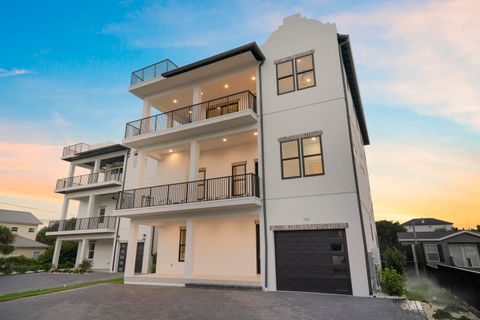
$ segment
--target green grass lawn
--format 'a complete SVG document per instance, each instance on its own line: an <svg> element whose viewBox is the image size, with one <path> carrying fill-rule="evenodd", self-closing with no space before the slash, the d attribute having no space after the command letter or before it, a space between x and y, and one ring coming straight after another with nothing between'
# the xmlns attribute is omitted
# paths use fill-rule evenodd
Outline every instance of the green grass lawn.
<svg viewBox="0 0 480 320"><path fill-rule="evenodd" d="M95 285L98 284L112 283L123 284L123 278L114 278L114 279L94 281L74 284L58 287L53 288L43 289L13 293L2 295L0 295L0 302L8 301L22 298L40 295L54 292L58 292L72 289Z"/></svg>

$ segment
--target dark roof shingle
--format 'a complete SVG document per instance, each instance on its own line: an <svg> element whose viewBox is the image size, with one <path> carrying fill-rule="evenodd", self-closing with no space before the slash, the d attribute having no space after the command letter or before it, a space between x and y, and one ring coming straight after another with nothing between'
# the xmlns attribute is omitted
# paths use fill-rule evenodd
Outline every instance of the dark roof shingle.
<svg viewBox="0 0 480 320"><path fill-rule="evenodd" d="M412 219L400 225L405 226L409 226L413 225L414 222L416 226L427 225L442 225L453 224L453 223L441 220L434 218L415 218L417 219Z"/></svg>
<svg viewBox="0 0 480 320"><path fill-rule="evenodd" d="M24 224L37 225L42 224L42 222L34 216L31 212L0 209L0 223L13 223Z"/></svg>

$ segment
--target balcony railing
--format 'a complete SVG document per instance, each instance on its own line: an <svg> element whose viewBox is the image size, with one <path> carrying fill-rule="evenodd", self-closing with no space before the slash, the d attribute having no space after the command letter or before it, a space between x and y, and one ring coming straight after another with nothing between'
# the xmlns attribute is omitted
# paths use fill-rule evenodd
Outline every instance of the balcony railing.
<svg viewBox="0 0 480 320"><path fill-rule="evenodd" d="M146 81L153 79L160 76L164 73L171 70L178 68L173 62L168 59L166 59L159 62L149 66L143 68L136 71L132 72L131 79L131 85L134 85Z"/></svg>
<svg viewBox="0 0 480 320"><path fill-rule="evenodd" d="M256 97L249 91L244 91L204 102L186 107L163 113L149 117L133 121L126 124L125 138L136 136L151 132L156 132L171 128L178 127L187 124L201 121L244 110L251 109L256 113Z"/></svg>
<svg viewBox="0 0 480 320"><path fill-rule="evenodd" d="M75 155L76 154L89 150L90 146L90 145L83 143L80 143L72 145L65 147L64 146L62 157L63 158Z"/></svg>
<svg viewBox="0 0 480 320"><path fill-rule="evenodd" d="M123 168L118 169L113 169L106 171L77 176L70 177L57 180L56 187L55 191L66 188L77 187L98 183L113 181L121 182L122 177L123 173Z"/></svg>
<svg viewBox="0 0 480 320"><path fill-rule="evenodd" d="M111 216L99 216L101 217L81 218L73 218L66 220L62 220L50 221L49 223L47 232L69 231L82 230L108 229L115 229L116 225L117 217Z"/></svg>
<svg viewBox="0 0 480 320"><path fill-rule="evenodd" d="M251 173L245 174L185 182L123 191L119 193L119 197L117 201L117 210L136 208L171 205L209 201L229 199L245 197L259 197L260 193L259 188L259 177Z"/></svg>

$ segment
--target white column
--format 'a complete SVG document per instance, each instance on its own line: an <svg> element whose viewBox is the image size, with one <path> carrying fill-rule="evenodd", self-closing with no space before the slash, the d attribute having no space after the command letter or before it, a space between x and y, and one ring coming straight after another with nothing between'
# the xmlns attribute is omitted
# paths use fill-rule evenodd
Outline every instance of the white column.
<svg viewBox="0 0 480 320"><path fill-rule="evenodd" d="M196 141L191 141L190 143L189 170L189 181L192 181L197 180L198 176L198 165L200 153L200 147L198 142Z"/></svg>
<svg viewBox="0 0 480 320"><path fill-rule="evenodd" d="M68 176L69 177L73 177L74 175L76 166L72 163L70 163L69 171Z"/></svg>
<svg viewBox="0 0 480 320"><path fill-rule="evenodd" d="M93 174L94 173L95 173L99 172L100 168L101 159L96 159L94 162Z"/></svg>
<svg viewBox="0 0 480 320"><path fill-rule="evenodd" d="M87 217L93 217L94 215L94 209L95 199L95 195L92 194L90 195L89 196L87 211Z"/></svg>
<svg viewBox="0 0 480 320"><path fill-rule="evenodd" d="M150 117L151 115L151 104L148 100L144 100L143 112L142 117L145 118Z"/></svg>
<svg viewBox="0 0 480 320"><path fill-rule="evenodd" d="M142 265L142 272L143 274L148 273L150 273L151 262L152 260L151 252L152 240L153 242L152 236L151 227L150 229L146 234L144 245L144 251Z"/></svg>
<svg viewBox="0 0 480 320"><path fill-rule="evenodd" d="M76 261L75 266L77 267L84 259L86 255L86 251L88 239L82 239L79 243L79 247L77 253Z"/></svg>
<svg viewBox="0 0 480 320"><path fill-rule="evenodd" d="M142 152L138 151L137 158L137 188L143 188L144 186L144 179L146 163L146 156L144 152Z"/></svg>
<svg viewBox="0 0 480 320"><path fill-rule="evenodd" d="M199 85L198 84L194 86L193 90L193 94L192 105L195 105L192 109L192 122L196 122L200 120L201 105L197 105L202 102L201 90Z"/></svg>
<svg viewBox="0 0 480 320"><path fill-rule="evenodd" d="M194 222L193 224L193 219L188 219L186 223L186 230L185 247L185 251L184 274L184 278L189 280L192 276L193 270L193 253L194 247L193 238L193 232L194 232L193 228Z"/></svg>
<svg viewBox="0 0 480 320"><path fill-rule="evenodd" d="M134 274L135 269L135 265L137 246L139 226L139 224L131 220L130 219L129 234L126 259L125 272L125 276L133 276Z"/></svg>
<svg viewBox="0 0 480 320"><path fill-rule="evenodd" d="M63 201L62 209L61 214L61 220L65 220L68 212L69 203L69 199L65 197Z"/></svg>
<svg viewBox="0 0 480 320"><path fill-rule="evenodd" d="M60 239L57 237L54 250L52 262L52 268L54 268L58 267L59 258L62 244L62 240L58 240Z"/></svg>
<svg viewBox="0 0 480 320"><path fill-rule="evenodd" d="M112 249L112 253L110 263L110 272L116 272L117 268L118 268L117 263L118 263L117 252L118 254L120 244L119 244L117 239L115 238L113 238Z"/></svg>

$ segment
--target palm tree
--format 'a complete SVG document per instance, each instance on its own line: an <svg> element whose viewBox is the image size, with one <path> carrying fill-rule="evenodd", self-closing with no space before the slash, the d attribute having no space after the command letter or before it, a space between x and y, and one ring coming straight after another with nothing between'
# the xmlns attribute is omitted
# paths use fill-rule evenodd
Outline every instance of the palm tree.
<svg viewBox="0 0 480 320"><path fill-rule="evenodd" d="M15 246L11 245L14 242L15 236L10 230L10 229L4 226L0 226L0 253L7 255L11 253L15 250Z"/></svg>

